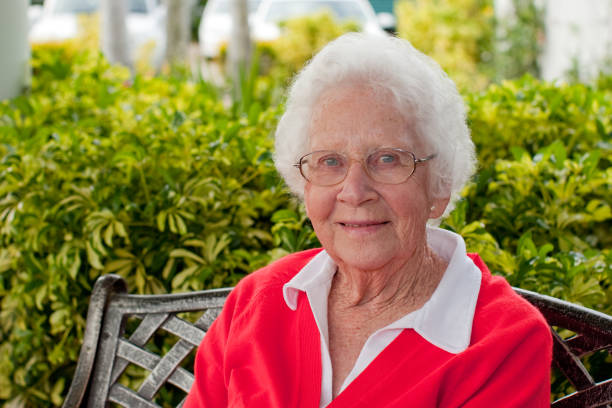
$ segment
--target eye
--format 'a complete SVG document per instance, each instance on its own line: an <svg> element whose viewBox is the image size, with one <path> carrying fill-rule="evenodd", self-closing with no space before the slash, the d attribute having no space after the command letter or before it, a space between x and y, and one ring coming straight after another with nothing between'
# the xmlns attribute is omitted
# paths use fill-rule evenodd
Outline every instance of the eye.
<svg viewBox="0 0 612 408"><path fill-rule="evenodd" d="M326 158L323 162L325 166L337 166L340 164L338 158L332 157L328 158Z"/></svg>
<svg viewBox="0 0 612 408"><path fill-rule="evenodd" d="M319 167L328 168L339 167L343 165L343 162L341 157L337 155L328 155L321 157L317 162Z"/></svg>
<svg viewBox="0 0 612 408"><path fill-rule="evenodd" d="M369 161L371 166L380 167L386 167L395 166L401 164L401 158L398 153L390 151L383 151L379 152L376 152L370 156Z"/></svg>
<svg viewBox="0 0 612 408"><path fill-rule="evenodd" d="M384 163L392 163L396 161L396 157L392 155L388 154L387 154L380 156L379 161L379 162Z"/></svg>

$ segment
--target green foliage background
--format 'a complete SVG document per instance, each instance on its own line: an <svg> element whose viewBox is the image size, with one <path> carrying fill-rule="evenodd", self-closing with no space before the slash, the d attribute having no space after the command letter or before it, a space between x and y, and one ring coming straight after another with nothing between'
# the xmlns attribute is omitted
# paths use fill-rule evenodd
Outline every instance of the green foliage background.
<svg viewBox="0 0 612 408"><path fill-rule="evenodd" d="M178 74L157 77L131 76L126 70L109 65L100 55L54 47L35 49L33 86L27 95L0 104L0 403L5 407L59 407L72 377L85 325L84 319L93 282L101 274L113 272L125 276L132 291L139 293L182 291L234 285L243 275L287 253L319 245L301 207L287 192L273 169L271 135L283 106L270 102L275 80L252 80L240 105L225 106L218 91L204 81L194 81ZM479 251L493 272L505 276L512 284L612 313L612 254L610 250L612 171L612 80L602 77L597 86L548 84L526 77L464 94L469 107L469 119L481 166L474 182L467 187L462 200L443 226L464 235L470 251ZM594 361L600 372L609 371L612 361ZM554 390L558 392L568 387L555 377Z"/></svg>
<svg viewBox="0 0 612 408"><path fill-rule="evenodd" d="M338 21L331 12L325 10L318 13L295 18L286 21L281 24L282 35L274 41L257 43L257 46L262 54L269 59L264 74L288 78L301 69L307 61L311 59L315 54L329 42L347 32L354 31L359 31L359 24L351 21Z"/></svg>
<svg viewBox="0 0 612 408"><path fill-rule="evenodd" d="M499 19L495 16L493 0L397 0L395 4L398 36L407 39L417 48L437 61L462 90L473 91L483 90L492 82L498 82L504 79L514 79L526 74L538 76L539 72L538 57L540 53L544 36L543 9L532 0L512 0L512 14L506 18Z"/></svg>
<svg viewBox="0 0 612 408"><path fill-rule="evenodd" d="M407 39L417 48L437 61L455 82L459 88L476 89L484 89L490 80L482 63L492 59L492 43L494 32L494 11L492 1L488 0L400 0L395 3L395 12L397 16L397 24L398 36Z"/></svg>
<svg viewBox="0 0 612 408"><path fill-rule="evenodd" d="M238 106L225 108L216 92L204 82L195 83L178 77L134 78L123 68L112 67L99 55L86 53L67 58L61 49L38 49L34 55L34 82L30 94L0 104L0 293L2 300L0 314L0 399L8 406L59 406L72 374L83 332L88 296L95 278L104 273L116 272L127 278L130 289L139 293L158 293L234 285L243 275L300 246L275 223L300 225L299 210L277 178L271 158L271 134L279 111L278 107L263 107L255 101L244 112Z"/></svg>

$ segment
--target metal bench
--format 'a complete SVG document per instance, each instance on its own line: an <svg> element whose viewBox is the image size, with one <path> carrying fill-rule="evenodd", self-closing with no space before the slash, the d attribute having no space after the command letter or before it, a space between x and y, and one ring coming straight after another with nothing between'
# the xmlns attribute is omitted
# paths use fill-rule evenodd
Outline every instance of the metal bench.
<svg viewBox="0 0 612 408"><path fill-rule="evenodd" d="M208 290L182 294L154 295L127 295L125 281L117 275L106 275L99 278L94 287L88 312L85 335L73 381L63 404L63 408L120 406L132 408L160 407L156 400L168 386L179 400L173 403L180 408L193 381L193 376L190 372L193 356L207 329L219 313L227 296L231 289ZM607 379L596 383L579 358L602 349L612 354L612 317L601 313L550 297L520 289L515 290L538 308L554 329L554 363L577 391L556 400L551 407L604 407L612 402L612 373L607 373ZM143 374L139 385L127 384L121 377L125 372L138 371L137 366ZM172 345L165 340L155 341L160 332L178 338ZM574 333L566 340L558 334L561 328Z"/></svg>

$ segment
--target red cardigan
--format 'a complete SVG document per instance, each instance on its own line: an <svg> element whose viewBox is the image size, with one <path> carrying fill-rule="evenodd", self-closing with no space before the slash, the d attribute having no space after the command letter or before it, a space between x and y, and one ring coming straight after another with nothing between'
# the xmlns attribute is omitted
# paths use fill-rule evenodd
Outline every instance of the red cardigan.
<svg viewBox="0 0 612 408"><path fill-rule="evenodd" d="M474 318L470 346L463 352L454 355L429 343L413 330L405 330L373 360L371 364L330 403L329 408L360 407L444 407L490 408L495 407L550 407L550 367L552 356L552 341L549 327L538 311L514 292L503 278L492 276L478 255L469 255L482 272L482 281ZM195 363L195 382L183 407L315 408L319 407L321 380L321 362L319 333L305 294L300 294L296 311L289 310L283 298L282 287L320 250L310 250L288 256L244 278L229 295L222 312L210 328L198 350Z"/></svg>

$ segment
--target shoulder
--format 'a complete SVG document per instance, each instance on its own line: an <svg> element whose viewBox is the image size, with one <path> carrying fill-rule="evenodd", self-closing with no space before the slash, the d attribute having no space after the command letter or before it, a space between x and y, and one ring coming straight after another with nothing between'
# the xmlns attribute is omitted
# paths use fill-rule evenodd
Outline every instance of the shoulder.
<svg viewBox="0 0 612 408"><path fill-rule="evenodd" d="M541 341L548 343L551 339L550 327L538 309L518 294L514 290L503 277L492 275L482 260L478 255L469 254L469 256L481 271L482 275L481 285L473 321L472 342L483 340L490 337L501 337L510 335L519 339L532 336L539 337Z"/></svg>
<svg viewBox="0 0 612 408"><path fill-rule="evenodd" d="M313 249L288 255L244 277L229 294L224 304L222 311L211 327L212 331L220 331L227 334L232 330L243 331L249 331L260 322L276 318L281 318L282 314L291 310L287 307L281 307L284 303L282 289L283 285L302 269L321 249Z"/></svg>
<svg viewBox="0 0 612 408"><path fill-rule="evenodd" d="M287 255L252 273L243 278L235 287L230 296L239 298L241 302L250 301L270 292L274 292L282 296L281 290L283 285L293 278L310 260L322 250L321 248L316 248Z"/></svg>

